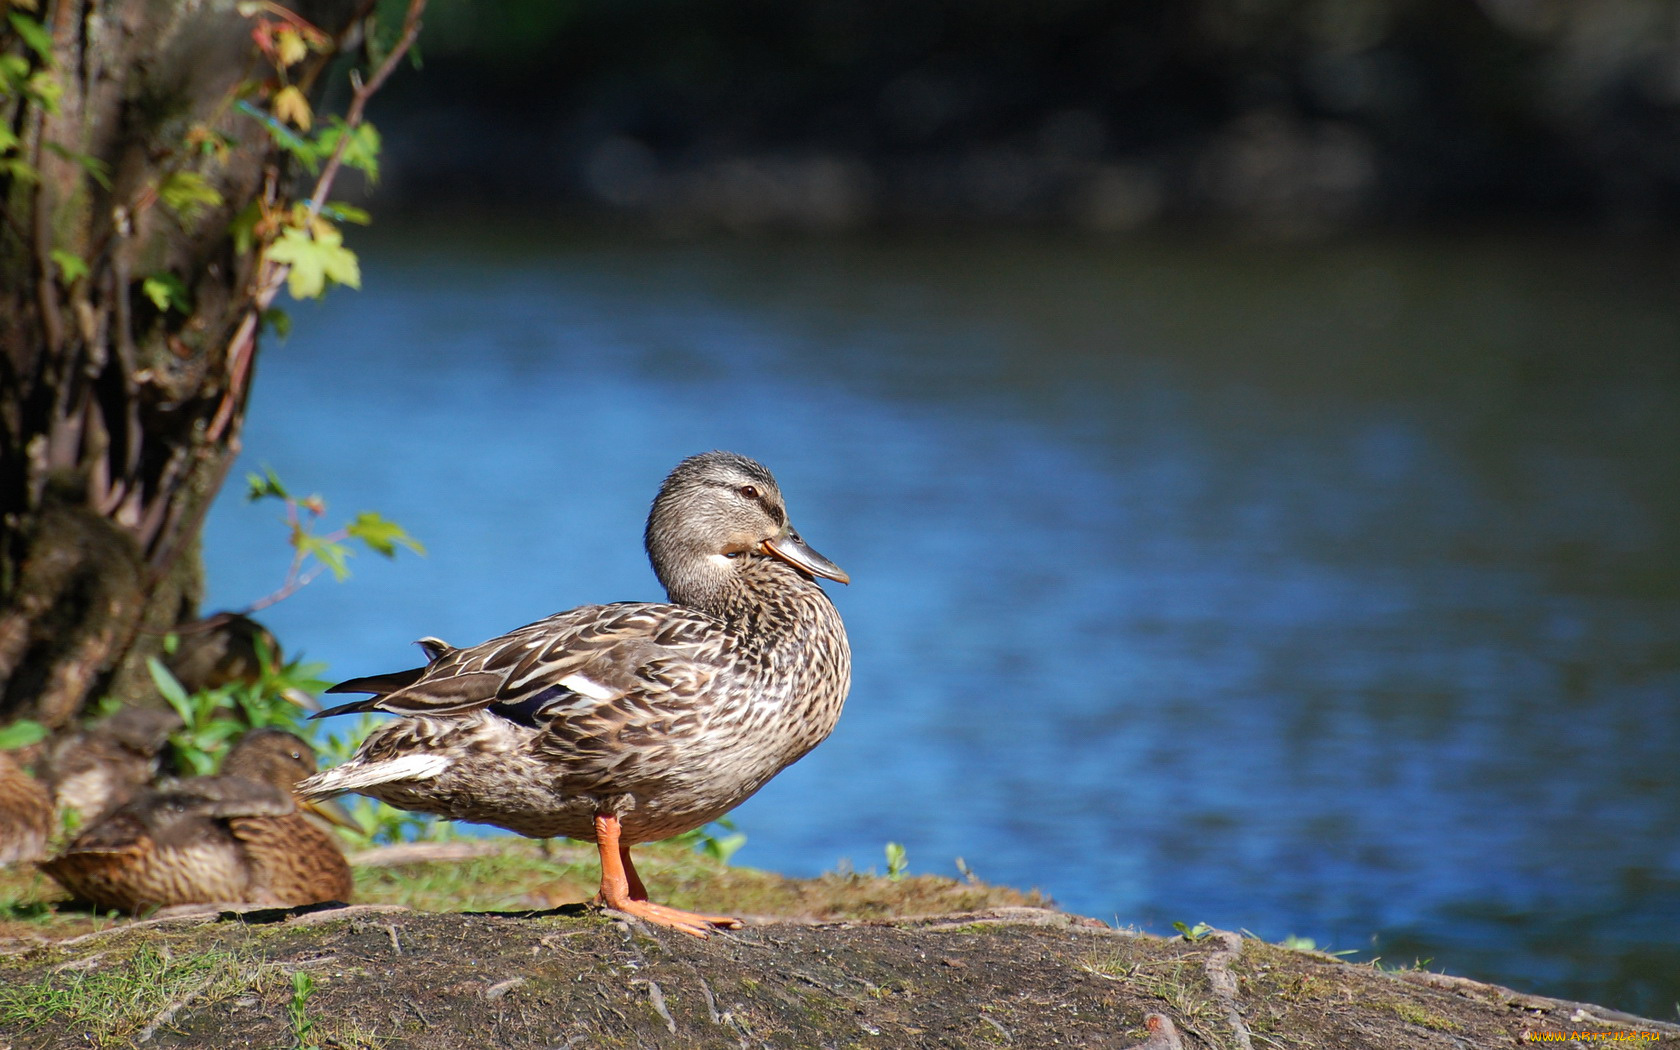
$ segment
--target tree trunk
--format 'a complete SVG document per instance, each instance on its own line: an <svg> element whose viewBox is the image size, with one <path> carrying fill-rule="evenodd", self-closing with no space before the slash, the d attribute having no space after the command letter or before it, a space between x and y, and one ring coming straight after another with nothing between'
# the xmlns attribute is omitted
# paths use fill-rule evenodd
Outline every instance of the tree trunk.
<svg viewBox="0 0 1680 1050"><path fill-rule="evenodd" d="M194 612L201 591L196 540L207 508L237 452L264 302L257 288L262 242L237 245L229 224L249 203L281 207L286 159L263 123L237 102L266 106L281 72L253 40L258 21L229 0L46 0L34 15L50 36L51 61L15 20L0 26L0 59L47 80L0 100L0 117L18 141L0 159L0 722L30 717L56 728L101 695L135 696L145 681L143 657L158 652L163 633ZM366 11L364 0L317 0L292 10L327 34L284 79L307 91Z"/></svg>

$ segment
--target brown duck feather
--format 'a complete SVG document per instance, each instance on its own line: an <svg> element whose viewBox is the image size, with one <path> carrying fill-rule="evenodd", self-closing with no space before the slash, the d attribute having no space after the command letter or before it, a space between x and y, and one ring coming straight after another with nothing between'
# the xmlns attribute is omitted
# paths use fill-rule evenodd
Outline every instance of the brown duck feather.
<svg viewBox="0 0 1680 1050"><path fill-rule="evenodd" d="M378 710L404 716L374 732L351 761L299 785L306 796L356 790L400 807L505 827L526 835L596 839L595 818L605 813L621 821L624 846L680 833L721 816L826 737L837 721L849 683L850 657L842 624L811 568L844 582L845 574L805 546L788 524L774 480L759 464L731 454L713 453L685 461L663 485L649 520L648 551L672 601L582 605L463 650L441 647L427 667L346 682L334 690L377 693L315 716Z"/></svg>
<svg viewBox="0 0 1680 1050"><path fill-rule="evenodd" d="M313 755L301 739L276 729L249 732L230 753L222 775L167 781L147 790L77 836L62 853L41 867L74 894L99 906L134 912L150 907L203 902L244 902L275 907L349 899L352 889L350 871L335 840L301 814L290 788L314 768Z"/></svg>
<svg viewBox="0 0 1680 1050"><path fill-rule="evenodd" d="M23 770L8 752L0 751L0 866L36 860L45 855L47 837L53 821L53 809L50 796L45 786Z"/></svg>

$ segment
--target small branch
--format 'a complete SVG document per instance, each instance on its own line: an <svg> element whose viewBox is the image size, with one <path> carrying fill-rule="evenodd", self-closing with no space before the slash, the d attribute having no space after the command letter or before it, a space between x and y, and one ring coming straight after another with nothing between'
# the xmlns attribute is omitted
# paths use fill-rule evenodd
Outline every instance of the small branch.
<svg viewBox="0 0 1680 1050"><path fill-rule="evenodd" d="M650 1003L658 1015L663 1019L668 1030L674 1036L677 1032L677 1026L666 1004L662 989L655 981L649 979L632 983L642 983L647 986Z"/></svg>
<svg viewBox="0 0 1680 1050"><path fill-rule="evenodd" d="M220 976L220 972L213 972L205 977L183 996L170 1004L136 1035L136 1043L144 1043L150 1041L160 1027L170 1024L178 1013L202 995L207 988Z"/></svg>
<svg viewBox="0 0 1680 1050"><path fill-rule="evenodd" d="M318 567L311 572L289 578L283 586L270 594L253 602L240 611L240 615L249 615L269 607L289 597L317 578L323 570Z"/></svg>
<svg viewBox="0 0 1680 1050"><path fill-rule="evenodd" d="M427 0L409 0L402 31L392 49L364 83L357 73L352 73L353 94L345 116L346 133L341 136L311 191L308 214L311 221L318 217L343 163L343 158L349 147L352 132L362 125L367 102L383 85L416 41L421 27L421 18ZM265 264L266 273L259 281L253 312L258 316L271 305L290 269L288 264Z"/></svg>
<svg viewBox="0 0 1680 1050"><path fill-rule="evenodd" d="M1171 1019L1166 1015L1158 1013L1150 1013L1145 1016L1145 1026L1150 1035L1145 1042L1126 1049L1128 1050L1184 1050L1184 1045Z"/></svg>
<svg viewBox="0 0 1680 1050"><path fill-rule="evenodd" d="M359 75L352 71L353 95L345 117L347 128L353 131L362 124L367 101L377 93L418 38L426 0L410 0L401 33L390 51L365 83L361 82ZM350 135L342 135L324 168L312 194L309 210L311 220L318 216L348 148Z"/></svg>
<svg viewBox="0 0 1680 1050"><path fill-rule="evenodd" d="M1229 972L1229 965L1240 956L1243 946L1241 934L1229 931L1215 931L1214 935L1225 947L1209 957L1204 967L1214 993L1223 1007L1237 1045L1243 1050L1253 1050L1251 1035L1241 1017L1237 1002L1238 990L1237 979Z"/></svg>

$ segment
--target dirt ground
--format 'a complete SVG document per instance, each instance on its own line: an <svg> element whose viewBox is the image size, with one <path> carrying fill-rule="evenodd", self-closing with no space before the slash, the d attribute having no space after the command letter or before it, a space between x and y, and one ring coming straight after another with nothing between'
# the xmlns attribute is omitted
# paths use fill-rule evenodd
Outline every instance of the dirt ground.
<svg viewBox="0 0 1680 1050"><path fill-rule="evenodd" d="M1533 1033L1590 1033L1621 1046L1680 1048L1680 1028L1421 971L1389 972L1216 931L1194 942L1143 935L1041 907L997 903L978 911L919 918L755 919L745 929L702 940L571 905L549 910L425 911L378 903L288 911L226 913L122 922L80 933L65 925L14 923L0 930L0 1049L140 1047L456 1050L460 1048L775 1048L1022 1047L1132 1048L1151 1038L1145 1015L1166 1015L1186 1048L1477 1048L1536 1045ZM937 905L942 891L974 894L972 884L934 879L913 892ZM780 879L788 892L819 900L827 891ZM848 875L856 893L888 880ZM1171 1050L1163 1033L1149 1050Z"/></svg>

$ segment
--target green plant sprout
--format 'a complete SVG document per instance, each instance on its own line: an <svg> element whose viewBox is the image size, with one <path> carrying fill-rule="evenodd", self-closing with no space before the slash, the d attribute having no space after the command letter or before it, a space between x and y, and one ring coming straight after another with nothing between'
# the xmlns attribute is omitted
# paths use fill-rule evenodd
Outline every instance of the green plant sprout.
<svg viewBox="0 0 1680 1050"><path fill-rule="evenodd" d="M372 511L361 512L347 524L324 535L315 532L326 512L326 503L318 493L299 498L292 495L271 468L264 467L261 473L247 475L247 499L252 503L271 498L283 501L293 556L285 581L278 590L248 607L244 612L254 612L283 600L328 570L339 582L349 577L348 558L356 554L349 541L359 542L368 549L387 558L394 558L400 545L424 556L424 546L399 525Z"/></svg>
<svg viewBox="0 0 1680 1050"><path fill-rule="evenodd" d="M1173 922L1173 928L1187 941L1194 942L1202 940L1211 935L1215 930L1211 925L1199 921L1193 927L1181 922Z"/></svg>
<svg viewBox="0 0 1680 1050"><path fill-rule="evenodd" d="M315 989L315 980L303 969L292 972L292 996L287 1005L287 1014L294 1042L294 1050L320 1050L319 1045L313 1039L314 1021L308 1014L308 1002Z"/></svg>
<svg viewBox="0 0 1680 1050"><path fill-rule="evenodd" d="M734 822L726 816L716 821L673 837L670 841L690 846L695 852L726 865L730 862L730 858L747 842L747 834L738 831Z"/></svg>
<svg viewBox="0 0 1680 1050"><path fill-rule="evenodd" d="M48 736L48 730L41 723L29 720L20 720L0 728L0 751L12 750L28 746L38 742Z"/></svg>
<svg viewBox="0 0 1680 1050"><path fill-rule="evenodd" d="M908 867L906 850L902 844L895 842L888 842L885 847L885 852L887 863L887 878L896 881L902 878Z"/></svg>
<svg viewBox="0 0 1680 1050"><path fill-rule="evenodd" d="M189 694L172 672L157 658L148 658L148 670L156 687L182 721L183 727L169 737L178 768L193 775L213 774L217 756L225 749L228 740L249 728L278 728L303 733L307 709L313 705L313 695L330 684L319 676L326 665L296 661L281 665L260 638L257 644L262 671L253 682L238 681ZM228 717L236 711L240 718ZM171 648L166 637L165 649Z"/></svg>

